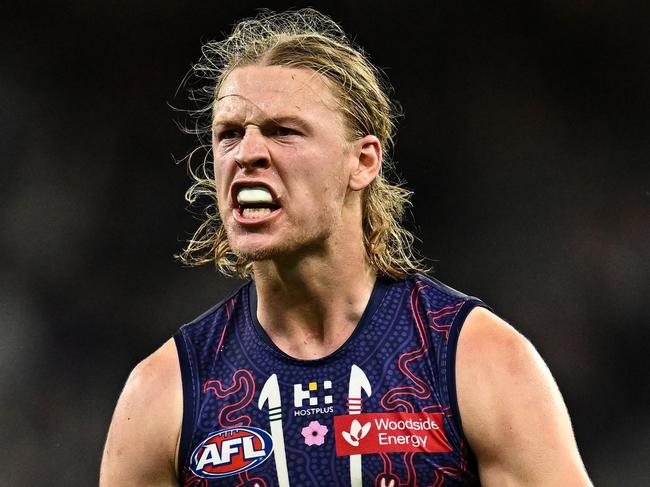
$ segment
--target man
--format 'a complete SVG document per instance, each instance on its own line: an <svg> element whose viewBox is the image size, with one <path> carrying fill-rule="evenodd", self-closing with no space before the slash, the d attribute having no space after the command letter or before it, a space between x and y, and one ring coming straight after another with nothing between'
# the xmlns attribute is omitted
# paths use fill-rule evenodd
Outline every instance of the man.
<svg viewBox="0 0 650 487"><path fill-rule="evenodd" d="M348 41L335 23L311 9L281 14L268 13L240 23L225 41L207 44L198 73L211 79L209 107L214 174L192 186L189 199L210 192L218 205L189 244L183 257L190 263L214 262L223 272L253 277L241 289L187 326L134 369L119 400L106 443L101 474L101 486L242 485L376 485L590 486L578 453L566 408L549 372L531 345L476 298L468 297L424 275L409 246L412 238L399 224L409 193L385 180L382 169L393 135L392 107L374 66Z"/></svg>

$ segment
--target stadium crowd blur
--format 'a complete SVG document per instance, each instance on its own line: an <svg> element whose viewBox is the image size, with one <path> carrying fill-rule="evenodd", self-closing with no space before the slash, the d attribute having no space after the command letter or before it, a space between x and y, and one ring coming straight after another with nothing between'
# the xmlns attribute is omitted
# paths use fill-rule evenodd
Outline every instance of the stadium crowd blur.
<svg viewBox="0 0 650 487"><path fill-rule="evenodd" d="M649 485L650 427L648 360L650 295L650 4L639 2L528 1L458 2L446 1L398 6L394 1L310 3L340 21L387 74L403 107L394 155L400 176L414 192L411 226L420 238L419 252L433 260L434 275L454 287L480 297L533 341L551 368L568 405L583 458L595 485ZM186 269L172 259L199 222L187 209L182 196L189 182L184 164L175 164L196 142L173 124L184 117L168 106L189 106L178 86L204 41L228 30L234 20L255 14L258 4L245 0L226 6L221 2L76 2L13 6L1 17L0 70L1 197L0 214L0 463L5 485L81 486L96 483L102 446L117 396L131 368L186 322L216 302L239 282L220 277L213 269ZM283 9L296 4L269 2L268 8Z"/></svg>

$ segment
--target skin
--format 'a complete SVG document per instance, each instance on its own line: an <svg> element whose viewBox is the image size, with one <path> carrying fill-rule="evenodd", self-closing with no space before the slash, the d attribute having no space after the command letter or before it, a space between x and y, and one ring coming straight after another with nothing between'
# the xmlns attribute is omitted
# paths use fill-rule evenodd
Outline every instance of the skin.
<svg viewBox="0 0 650 487"><path fill-rule="evenodd" d="M100 473L100 486L121 486L136 485L146 487L158 487L178 486L177 473L175 469L175 461L182 417L182 387L177 353L173 341L169 340L159 349L136 366L130 375L118 401L107 437Z"/></svg>
<svg viewBox="0 0 650 487"><path fill-rule="evenodd" d="M486 486L521 486L568 487L591 486L576 445L568 413L558 388L548 368L530 342L503 320L484 308L475 308L468 316L460 334L457 351L456 372L458 401L464 432L478 460L481 483Z"/></svg>
<svg viewBox="0 0 650 487"><path fill-rule="evenodd" d="M257 258L253 265L259 301L258 319L280 349L298 358L319 358L337 349L351 334L367 303L375 280L375 273L366 262L361 223L361 191L378 175L381 159L380 143L376 137L368 136L352 142L346 140L343 119L323 78L310 71L273 66L251 66L235 70L223 83L215 106L213 131L214 167L220 211L232 250L244 255ZM240 221L233 214L234 200L231 187L242 183L268 185L282 205L278 215L267 222L250 224Z"/></svg>
<svg viewBox="0 0 650 487"><path fill-rule="evenodd" d="M252 259L258 297L258 319L276 345L290 355L305 360L330 355L350 337L369 299L376 276L365 258L361 220L361 191L378 175L382 155L379 141L372 134L351 142L327 81L312 71L274 66L248 66L234 70L223 82L214 106L213 143L215 179L221 216L233 250ZM580 460L565 405L548 369L531 345L514 329L486 309L476 309L469 314L460 336L457 354L457 393L465 434L477 457L483 486L591 486ZM179 485L175 468L182 413L182 390L175 344L170 340L133 370L119 400L108 435L100 477L101 487L130 485L157 486ZM238 210L236 191L241 184L266 186L281 208L260 220L244 217Z"/></svg>

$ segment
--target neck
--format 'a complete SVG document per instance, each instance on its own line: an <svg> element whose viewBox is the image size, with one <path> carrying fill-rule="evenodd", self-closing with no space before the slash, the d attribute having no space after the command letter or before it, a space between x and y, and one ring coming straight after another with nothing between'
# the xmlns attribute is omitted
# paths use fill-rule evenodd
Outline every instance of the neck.
<svg viewBox="0 0 650 487"><path fill-rule="evenodd" d="M368 265L361 239L346 239L360 244L356 246L340 242L291 261L272 260L256 262L253 267L258 298L257 317L262 326L276 345L288 355L302 359L316 359L330 354L340 347L350 336L358 323L369 300L376 278L376 272Z"/></svg>

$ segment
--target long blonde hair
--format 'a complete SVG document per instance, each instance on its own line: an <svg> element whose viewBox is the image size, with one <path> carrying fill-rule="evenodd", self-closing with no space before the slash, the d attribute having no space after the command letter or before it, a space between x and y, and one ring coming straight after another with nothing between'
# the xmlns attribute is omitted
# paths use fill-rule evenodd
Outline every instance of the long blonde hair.
<svg viewBox="0 0 650 487"><path fill-rule="evenodd" d="M204 219L178 258L190 266L212 263L224 274L245 277L251 274L252 263L232 251L219 215L209 150L212 112L215 98L224 79L236 68L248 65L278 65L312 70L325 77L339 102L351 141L372 133L380 140L384 157L380 173L364 191L362 196L364 245L369 263L379 274L399 279L413 273L426 270L422 262L414 254L412 247L415 236L401 225L405 212L410 205L411 192L399 185L387 181L386 171L394 169L388 155L392 147L398 108L388 97L389 86L378 69L369 61L362 49L352 44L339 26L330 18L311 8L279 13L263 10L257 17L239 22L225 40L205 43L199 62L194 65L186 83L192 100L198 107L190 111L195 120L194 127L184 127L185 131L199 136L203 143L187 156L188 166L194 182L186 193L186 199L192 204L207 197L209 202L204 211ZM192 168L193 155L206 148L206 154L198 168Z"/></svg>

